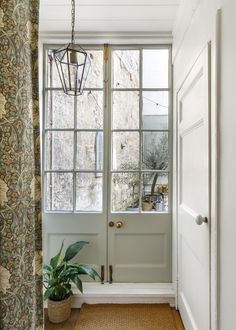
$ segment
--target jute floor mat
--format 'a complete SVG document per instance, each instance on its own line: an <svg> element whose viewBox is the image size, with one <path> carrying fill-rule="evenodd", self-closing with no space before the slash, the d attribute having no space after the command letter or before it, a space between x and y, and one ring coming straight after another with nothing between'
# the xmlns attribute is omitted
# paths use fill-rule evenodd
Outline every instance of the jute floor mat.
<svg viewBox="0 0 236 330"><path fill-rule="evenodd" d="M180 328L169 305L165 304L130 304L126 305L114 304L105 304L91 305L83 304L79 316L75 329L78 330L179 330L184 328Z"/></svg>

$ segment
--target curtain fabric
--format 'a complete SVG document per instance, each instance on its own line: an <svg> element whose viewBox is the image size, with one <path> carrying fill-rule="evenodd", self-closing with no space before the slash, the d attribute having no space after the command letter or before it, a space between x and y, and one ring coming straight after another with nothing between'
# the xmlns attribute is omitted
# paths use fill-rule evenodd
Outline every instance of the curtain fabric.
<svg viewBox="0 0 236 330"><path fill-rule="evenodd" d="M0 329L26 330L30 329L37 330L43 329L42 284L42 269L41 265L42 257L41 211L40 164L39 104L38 99L38 30L39 0L0 0L0 147Z"/></svg>

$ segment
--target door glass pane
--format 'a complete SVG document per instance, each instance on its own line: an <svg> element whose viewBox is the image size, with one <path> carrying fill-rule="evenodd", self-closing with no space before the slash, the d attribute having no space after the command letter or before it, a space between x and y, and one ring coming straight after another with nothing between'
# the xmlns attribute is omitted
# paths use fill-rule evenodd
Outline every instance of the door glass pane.
<svg viewBox="0 0 236 330"><path fill-rule="evenodd" d="M66 128L74 128L74 100L71 96L67 96L64 92L60 91L48 91L47 94L47 102L48 106L46 114L47 114L46 121L46 127L49 128L57 128L61 129Z"/></svg>
<svg viewBox="0 0 236 330"><path fill-rule="evenodd" d="M153 92L143 92L143 111L142 115L143 125L143 129L152 129L163 130L168 129L168 99L169 95L168 92L155 92L151 91Z"/></svg>
<svg viewBox="0 0 236 330"><path fill-rule="evenodd" d="M77 133L77 146L76 165L77 169L92 170L102 170L103 166L103 133L101 132L81 132Z"/></svg>
<svg viewBox="0 0 236 330"><path fill-rule="evenodd" d="M62 86L59 75L57 69L55 61L52 58L51 63L48 57L48 64L47 71L48 69L47 80L47 86L53 88L62 88ZM50 50L49 52L51 52Z"/></svg>
<svg viewBox="0 0 236 330"><path fill-rule="evenodd" d="M101 173L98 174L94 173L78 173L76 176L76 210L79 211L97 211L101 212L102 210L102 198L103 194L102 189L103 185L103 181Z"/></svg>
<svg viewBox="0 0 236 330"><path fill-rule="evenodd" d="M142 211L163 212L167 212L168 210L168 174L166 173L146 173L142 175Z"/></svg>
<svg viewBox="0 0 236 330"><path fill-rule="evenodd" d="M146 88L168 88L168 69L169 55L169 51L166 49L145 49L147 50L143 50L143 87Z"/></svg>
<svg viewBox="0 0 236 330"><path fill-rule="evenodd" d="M113 98L112 117L113 129L139 129L139 96L138 92L126 92L122 91L122 92L115 91L114 93L113 91Z"/></svg>
<svg viewBox="0 0 236 330"><path fill-rule="evenodd" d="M168 210L168 174L159 175L152 190L156 170L168 172L168 121L169 91L155 91L156 88L169 88L169 49L146 49L142 47L134 49L113 49L111 53L111 74L109 78L111 90L111 118L107 132L111 131L111 150L106 150L107 156L111 161L111 186L111 211L128 211L138 212L143 209L143 202L149 198L153 199L151 208L152 212L157 211L164 212ZM102 210L103 179L104 163L104 136L104 95L104 54L103 49L87 50L91 59L91 68L83 95L76 98L67 96L61 89L61 84L55 63L47 57L46 74L46 86L57 88L58 90L45 89L46 101L45 128L45 170L53 170L52 174L45 173L45 183L47 194L45 200L45 206L47 210L98 212ZM64 173L54 173L59 171Z"/></svg>
<svg viewBox="0 0 236 330"><path fill-rule="evenodd" d="M101 91L84 91L83 94L78 97L77 98L77 128L82 129L99 129L103 127L103 92Z"/></svg>
<svg viewBox="0 0 236 330"><path fill-rule="evenodd" d="M88 76L85 86L85 88L103 88L103 50L86 50L88 54L90 57L91 63L91 67Z"/></svg>
<svg viewBox="0 0 236 330"><path fill-rule="evenodd" d="M71 173L47 173L46 176L46 210L50 211L57 210L65 211L69 211L73 209L73 174Z"/></svg>
<svg viewBox="0 0 236 330"><path fill-rule="evenodd" d="M85 88L103 88L103 50L86 50L89 56L91 61L91 65L88 77L85 86ZM48 66L47 83L48 87L60 88L62 87L60 79L58 73L55 61L53 59L50 67L50 61L48 57Z"/></svg>
<svg viewBox="0 0 236 330"><path fill-rule="evenodd" d="M73 169L74 137L74 132L66 131L55 131L51 132L46 132L46 169L59 170L71 170Z"/></svg>
<svg viewBox="0 0 236 330"><path fill-rule="evenodd" d="M139 173L112 173L111 191L112 211L116 212L117 211L131 211L138 212L139 208Z"/></svg>
<svg viewBox="0 0 236 330"><path fill-rule="evenodd" d="M142 169L161 170L167 170L168 168L168 133L166 132L145 132L143 133L142 144Z"/></svg>
<svg viewBox="0 0 236 330"><path fill-rule="evenodd" d="M113 50L112 55L112 67L113 79L112 86L115 88L138 88L139 86L139 50Z"/></svg>
<svg viewBox="0 0 236 330"><path fill-rule="evenodd" d="M115 170L131 170L138 169L139 167L139 133L137 132L113 132L113 160L112 162L114 171Z"/></svg>

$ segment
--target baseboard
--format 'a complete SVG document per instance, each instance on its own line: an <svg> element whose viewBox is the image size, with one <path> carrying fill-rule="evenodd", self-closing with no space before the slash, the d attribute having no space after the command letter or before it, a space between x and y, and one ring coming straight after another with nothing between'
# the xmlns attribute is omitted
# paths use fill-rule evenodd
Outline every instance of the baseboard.
<svg viewBox="0 0 236 330"><path fill-rule="evenodd" d="M171 306L175 306L175 294L174 289L172 283L115 283L111 284L107 283L103 284L97 283L84 283L84 291L82 295L78 290L74 291L72 302L72 308L80 308L83 303L91 304L95 304L104 303L110 304L114 303L119 304L146 303L144 304L155 303L167 303Z"/></svg>

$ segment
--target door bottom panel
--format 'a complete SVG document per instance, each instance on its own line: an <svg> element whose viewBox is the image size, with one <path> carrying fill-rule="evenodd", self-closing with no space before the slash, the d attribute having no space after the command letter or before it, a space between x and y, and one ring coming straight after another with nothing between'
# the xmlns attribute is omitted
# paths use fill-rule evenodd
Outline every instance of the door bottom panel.
<svg viewBox="0 0 236 330"><path fill-rule="evenodd" d="M172 283L115 283L111 284L107 283L103 284L97 283L84 283L84 290L83 297L75 288L72 303L72 308L80 308L83 303L93 304L102 303L119 303L123 304L142 303L149 304L158 303L167 303L171 306L175 306L175 296L174 287Z"/></svg>

